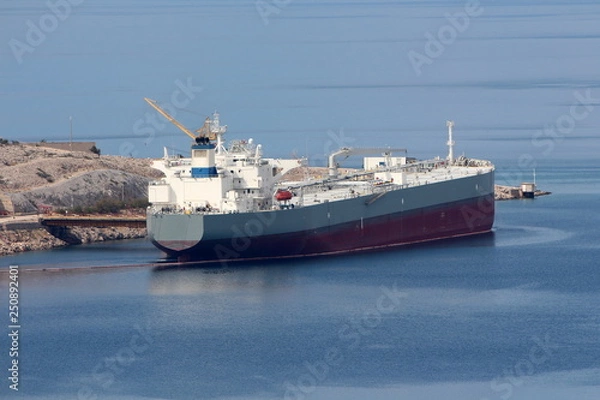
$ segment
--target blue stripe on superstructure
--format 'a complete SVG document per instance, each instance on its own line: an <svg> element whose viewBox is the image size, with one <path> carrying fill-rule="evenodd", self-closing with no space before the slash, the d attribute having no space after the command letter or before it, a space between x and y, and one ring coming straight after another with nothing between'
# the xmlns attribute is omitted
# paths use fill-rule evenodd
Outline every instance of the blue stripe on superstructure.
<svg viewBox="0 0 600 400"><path fill-rule="evenodd" d="M204 144L195 144L190 147L194 150L198 150L200 149L209 150L217 148L215 147L217 146L213 143L208 143Z"/></svg>
<svg viewBox="0 0 600 400"><path fill-rule="evenodd" d="M218 176L216 167L192 167L191 172L192 177L195 178L199 178L214 177Z"/></svg>

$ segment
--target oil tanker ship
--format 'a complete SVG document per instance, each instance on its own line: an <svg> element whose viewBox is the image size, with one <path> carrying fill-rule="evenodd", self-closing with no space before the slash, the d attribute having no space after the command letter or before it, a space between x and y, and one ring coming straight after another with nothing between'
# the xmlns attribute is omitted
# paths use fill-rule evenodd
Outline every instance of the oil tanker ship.
<svg viewBox="0 0 600 400"><path fill-rule="evenodd" d="M149 183L149 207L147 213L148 234L153 244L166 253L169 258L184 262L191 261L228 263L236 261L340 254L485 233L491 230L494 219L494 167L490 161L453 156L452 121L447 122L449 134L447 157L421 161L408 157L405 149L375 148L343 148L329 156L328 171L322 178L283 180L284 175L292 169L305 166L307 160L264 158L262 146L250 140L224 141L226 126L221 126L218 114L206 119L204 126L194 133L177 122L151 99L145 100L193 139L190 158L168 156L167 149L162 160L155 161L154 166L165 174L165 178ZM363 155L364 168L340 174L338 160L352 155Z"/></svg>

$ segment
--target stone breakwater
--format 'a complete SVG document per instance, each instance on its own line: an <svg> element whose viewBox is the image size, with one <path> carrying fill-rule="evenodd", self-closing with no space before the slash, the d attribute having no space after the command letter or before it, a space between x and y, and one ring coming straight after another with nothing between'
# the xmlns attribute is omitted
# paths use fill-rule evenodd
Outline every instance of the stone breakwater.
<svg viewBox="0 0 600 400"><path fill-rule="evenodd" d="M123 227L107 228L84 228L76 227L67 229L68 237L62 238L57 237L51 234L48 230L37 223L21 223L17 224L4 224L0 225L0 256L29 251L47 250L72 244L100 242L111 240L116 240L142 238L146 236L146 228L127 228Z"/></svg>
<svg viewBox="0 0 600 400"><path fill-rule="evenodd" d="M0 230L0 255L2 256L20 252L40 250L47 250L56 247L60 247L65 245L67 243L55 237L43 228L38 228L34 229L18 229Z"/></svg>
<svg viewBox="0 0 600 400"><path fill-rule="evenodd" d="M520 188L516 187L500 185L495 185L495 200L507 200L520 199L524 198L523 194ZM551 192L536 190L535 193L535 197L537 197L551 194Z"/></svg>

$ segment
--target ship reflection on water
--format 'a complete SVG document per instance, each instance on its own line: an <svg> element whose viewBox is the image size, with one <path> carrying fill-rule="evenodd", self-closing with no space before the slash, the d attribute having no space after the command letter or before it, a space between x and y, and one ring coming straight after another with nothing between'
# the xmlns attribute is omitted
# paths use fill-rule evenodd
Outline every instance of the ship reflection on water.
<svg viewBox="0 0 600 400"><path fill-rule="evenodd" d="M204 263L166 264L153 269L150 275L150 293L157 295L188 295L213 293L230 293L236 290L271 290L276 291L295 286L310 275L310 270L335 267L335 269L354 268L358 265L369 266L376 259L394 261L402 260L403 256L426 249L432 251L447 249L453 247L466 249L471 248L492 247L496 245L496 232L491 232L470 237L463 237L381 250L334 256L304 257L305 258L241 262L219 263Z"/></svg>
<svg viewBox="0 0 600 400"><path fill-rule="evenodd" d="M236 268L223 268L218 266L194 265L188 265L184 267L170 268L155 268L150 275L150 293L157 295L188 295L212 293L229 293L237 289L252 290L264 290L275 289L279 290L283 287L293 285L294 275L293 267L260 266L257 262L250 265L240 265Z"/></svg>

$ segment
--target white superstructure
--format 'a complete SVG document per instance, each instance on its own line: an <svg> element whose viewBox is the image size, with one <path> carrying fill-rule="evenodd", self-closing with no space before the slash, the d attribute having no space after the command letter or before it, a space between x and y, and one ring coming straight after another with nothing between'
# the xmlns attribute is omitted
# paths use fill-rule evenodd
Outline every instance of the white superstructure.
<svg viewBox="0 0 600 400"><path fill-rule="evenodd" d="M219 116L216 112L209 121L210 133L216 136L216 143L205 137L198 137L191 148L191 158L170 157L166 149L163 159L154 162L153 167L162 171L166 177L149 185L149 202L157 209L169 211L233 213L272 209L275 186L283 174L293 168L304 165L305 159L281 159L263 158L261 145L254 144L252 139L231 141L227 147L223 137L226 131L226 126L220 126Z"/></svg>
<svg viewBox="0 0 600 400"><path fill-rule="evenodd" d="M307 159L283 159L263 158L262 145L254 143L253 139L225 141L223 137L228 127L220 125L219 114L215 112L212 118L207 118L191 146L191 157L169 156L166 148L162 159L154 162L153 167L163 172L166 177L149 185L149 201L151 205L150 213L189 214L221 214L244 213L283 209L290 209L372 195L479 175L493 171L493 165L487 161L468 159L462 156L455 160L453 153L452 121L448 121L449 135L449 154L447 159L436 158L432 160L418 161L412 157L391 155L398 152L408 152L403 148L343 148L329 155L328 175L320 178L305 178L300 181L282 181L283 175L289 170L305 165ZM363 158L364 169L338 176L337 158L370 154L380 154ZM191 132L181 125L183 130L191 136Z"/></svg>

